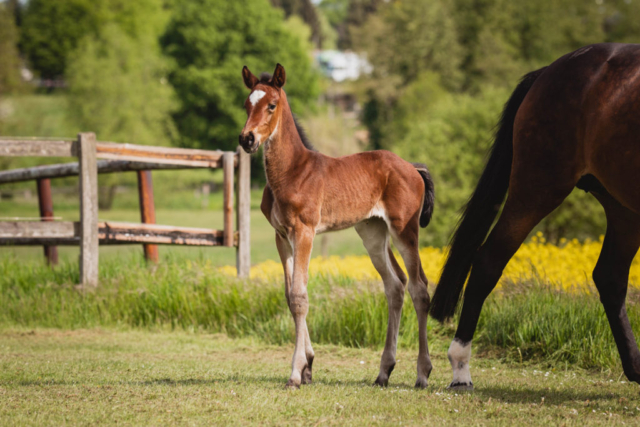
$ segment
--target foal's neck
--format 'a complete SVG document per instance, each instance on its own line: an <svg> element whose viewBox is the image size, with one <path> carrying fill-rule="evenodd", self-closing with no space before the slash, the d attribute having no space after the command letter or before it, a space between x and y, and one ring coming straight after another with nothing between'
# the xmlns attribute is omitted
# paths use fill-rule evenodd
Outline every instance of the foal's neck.
<svg viewBox="0 0 640 427"><path fill-rule="evenodd" d="M267 182L276 195L279 193L280 188L290 182L297 174L296 167L300 165L307 159L311 152L304 145L295 123L286 95L282 91L282 111L275 131L266 144L264 150L264 160Z"/></svg>

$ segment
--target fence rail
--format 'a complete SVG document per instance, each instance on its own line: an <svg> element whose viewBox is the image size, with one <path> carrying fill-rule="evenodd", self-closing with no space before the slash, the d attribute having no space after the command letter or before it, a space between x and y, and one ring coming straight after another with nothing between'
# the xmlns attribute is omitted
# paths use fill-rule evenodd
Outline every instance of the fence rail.
<svg viewBox="0 0 640 427"><path fill-rule="evenodd" d="M84 286L98 286L98 246L103 245L142 243L147 261L158 262L157 245L225 246L237 248L237 270L240 277L248 276L250 264L250 174L249 155L240 150L232 152L146 146L97 141L94 133L80 133L77 140L51 140L0 138L0 156L77 157L78 162L0 171L0 184L36 180L37 184L41 222L0 221L0 245L43 245L47 260L52 264L57 263L57 245L80 245L80 279ZM223 230L156 225L151 170L184 169L186 168L222 168L224 196L223 209ZM97 176L101 173L114 173L135 171L138 177L141 223L98 222ZM50 179L79 175L80 201L80 222L55 222L54 218ZM235 203L237 230L233 226L234 199ZM234 180L236 167L239 175Z"/></svg>

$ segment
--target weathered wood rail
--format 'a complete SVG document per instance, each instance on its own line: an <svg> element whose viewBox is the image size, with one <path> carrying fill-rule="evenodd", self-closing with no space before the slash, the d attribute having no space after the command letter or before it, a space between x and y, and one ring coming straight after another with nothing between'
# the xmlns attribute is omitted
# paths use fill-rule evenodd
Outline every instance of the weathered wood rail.
<svg viewBox="0 0 640 427"><path fill-rule="evenodd" d="M145 146L97 141L94 133L79 133L77 140L49 140L0 138L0 156L65 157L78 157L78 162L0 171L0 184L36 180L41 222L0 221L0 245L43 245L49 264L57 263L57 245L80 245L80 274L82 285L90 287L98 285L98 271L99 245L130 244L143 244L145 258L153 263L158 261L157 245L236 246L238 276L243 277L249 276L250 260L250 172L249 155L240 150L232 152ZM185 169L186 168L223 168L223 230L156 225L151 170ZM125 172L137 172L141 219L142 223L98 222L98 174ZM80 203L80 222L54 221L50 179L79 175ZM237 227L234 231L234 198ZM234 180L236 167L239 172Z"/></svg>

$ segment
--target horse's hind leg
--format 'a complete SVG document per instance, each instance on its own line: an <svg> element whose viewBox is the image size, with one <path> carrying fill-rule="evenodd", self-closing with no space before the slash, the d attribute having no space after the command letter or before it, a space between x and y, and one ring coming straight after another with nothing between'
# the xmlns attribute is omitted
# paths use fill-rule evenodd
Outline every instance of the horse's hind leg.
<svg viewBox="0 0 640 427"><path fill-rule="evenodd" d="M372 218L355 226L356 230L362 239L365 247L376 269L383 280L388 306L389 315L386 339L381 361L379 374L374 384L384 387L388 385L389 376L395 367L397 340L404 297L404 283L395 271L394 264L397 265L392 253L389 248L389 235L386 223L382 219Z"/></svg>
<svg viewBox="0 0 640 427"><path fill-rule="evenodd" d="M503 210L495 226L476 255L464 295L462 311L455 337L448 351L448 356L453 372L453 379L449 389L468 390L473 389L469 368L471 353L471 343L484 302L487 297L495 287L502 274L504 268L531 231L540 221L557 207L572 190L573 185L569 183L561 187L554 187L547 186L544 193L534 187L525 189L516 187L511 189Z"/></svg>
<svg viewBox="0 0 640 427"><path fill-rule="evenodd" d="M290 244L287 239L283 237L276 232L276 246L278 250L284 270L285 286L285 295L287 302L287 306L290 307L290 293L293 274L293 251ZM311 384L312 380L312 366L314 358L314 354L308 330L305 322L305 350L307 361L307 365L303 368L301 382L303 384Z"/></svg>
<svg viewBox="0 0 640 427"><path fill-rule="evenodd" d="M393 236L395 245L398 249L405 263L409 277L408 288L417 315L419 330L419 351L417 365L417 380L415 386L417 388L426 388L428 384L428 378L432 369L428 348L427 331L427 322L430 303L430 298L428 292L428 283L422 268L419 256L418 236L419 230L418 216L416 215L410 222L403 227L401 232L391 224L391 232Z"/></svg>
<svg viewBox="0 0 640 427"><path fill-rule="evenodd" d="M599 259L593 272L593 278L600 295L620 356L624 372L630 381L640 382L640 354L627 315L625 301L627 291L629 271L633 259L640 245L640 217L621 205L606 192L593 193L604 207L607 218L607 230Z"/></svg>

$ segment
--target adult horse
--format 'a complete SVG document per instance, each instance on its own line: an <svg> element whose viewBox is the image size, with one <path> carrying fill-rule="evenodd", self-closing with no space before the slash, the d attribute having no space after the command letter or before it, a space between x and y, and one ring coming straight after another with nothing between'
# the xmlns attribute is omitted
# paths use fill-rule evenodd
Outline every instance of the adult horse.
<svg viewBox="0 0 640 427"><path fill-rule="evenodd" d="M285 69L278 63L272 77L264 74L259 80L245 66L242 72L244 83L251 92L245 103L248 118L239 139L240 144L247 153L254 153L264 144L264 162L268 186L264 190L261 209L276 231L276 244L285 272L285 294L290 311L294 319L296 338L291 375L286 387L295 388L311 382L314 355L306 323L309 303L307 292L308 270L314 236L319 233L343 229L354 226L383 281L389 308L387 335L376 384L386 386L395 362L397 337L407 278L390 249L389 240L391 236L407 267L409 291L417 314L419 326L419 347L416 387L425 387L432 367L427 346L426 326L429 308L428 283L421 266L418 250L419 226L426 227L431 217L434 199L433 183L425 166L409 163L388 151L374 151L336 158L323 155L313 149L296 123L283 88L286 80Z"/></svg>
<svg viewBox="0 0 640 427"><path fill-rule="evenodd" d="M536 224L560 205L575 187L591 192L605 209L607 229L600 257L592 274L615 339L626 376L632 381L640 382L640 354L627 317L625 302L630 265L640 245L640 92L640 45L620 44L594 44L565 55L547 67L525 75L505 105L488 162L453 236L449 254L432 301L431 316L440 321L453 316L469 271L469 277L458 327L448 352L453 371L452 388L473 389L469 368L471 344L483 303L495 286L509 260ZM506 195L503 211L493 229L488 233Z"/></svg>

